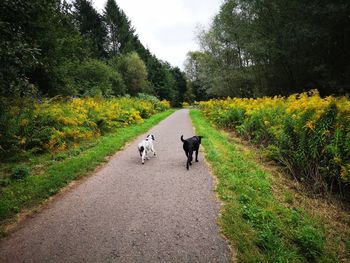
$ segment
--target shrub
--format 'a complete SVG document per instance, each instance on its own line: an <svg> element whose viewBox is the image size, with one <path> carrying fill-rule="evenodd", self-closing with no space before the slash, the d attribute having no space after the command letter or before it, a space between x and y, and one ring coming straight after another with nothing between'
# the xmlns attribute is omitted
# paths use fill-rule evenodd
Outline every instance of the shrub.
<svg viewBox="0 0 350 263"><path fill-rule="evenodd" d="M116 71L103 62L96 60L91 59L85 61L78 66L72 73L74 81L74 85L79 88L79 94L85 96L98 96L123 95L126 91L126 87L123 80L121 75Z"/></svg>
<svg viewBox="0 0 350 263"><path fill-rule="evenodd" d="M13 168L11 172L11 179L17 180L22 179L28 176L29 174L29 168L28 168L24 166L19 166L14 168Z"/></svg>
<svg viewBox="0 0 350 263"><path fill-rule="evenodd" d="M70 99L56 98L39 101L30 100L26 101L11 101L0 115L0 119L5 122L0 122L0 159L7 159L13 156L23 156L27 154L48 152L53 153L58 153L63 151L72 146L77 146L80 142L90 140L114 129L142 122L144 118L147 118L154 114L165 110L170 107L169 102L165 101L159 101L156 97L149 96L144 99L127 97L106 99L98 98L76 98Z"/></svg>
<svg viewBox="0 0 350 263"><path fill-rule="evenodd" d="M341 189L350 182L350 100L345 97L336 98L332 97L321 98L317 91L313 91L292 95L288 97L266 97L254 99L238 98L216 99L198 103L205 117L220 127L233 129L240 135L256 144L266 146L270 156L284 165L297 180L308 181L310 186L315 190L336 189Z"/></svg>
<svg viewBox="0 0 350 263"><path fill-rule="evenodd" d="M189 108L190 104L187 102L183 102L182 104L182 108Z"/></svg>
<svg viewBox="0 0 350 263"><path fill-rule="evenodd" d="M10 179L8 178L0 178L0 187L5 187L9 185L10 183Z"/></svg>

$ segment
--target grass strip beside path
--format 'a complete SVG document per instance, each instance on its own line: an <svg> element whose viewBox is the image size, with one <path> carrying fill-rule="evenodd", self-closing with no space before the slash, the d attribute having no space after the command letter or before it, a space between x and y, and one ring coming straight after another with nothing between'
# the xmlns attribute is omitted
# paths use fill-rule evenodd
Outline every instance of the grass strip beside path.
<svg viewBox="0 0 350 263"><path fill-rule="evenodd" d="M325 246L326 241L325 230L318 218L311 217L305 210L285 207L273 197L271 185L271 176L238 150L229 142L227 134L214 128L202 115L199 110L191 110L190 114L197 134L204 136L202 143L205 149L207 159L211 165L213 172L218 179L217 192L223 203L222 212L219 222L225 235L231 242L237 251L238 262L338 262L333 252L328 252Z"/></svg>
<svg viewBox="0 0 350 263"><path fill-rule="evenodd" d="M77 156L71 157L58 162L48 167L42 175L32 175L20 180L12 182L9 186L0 190L0 221L2 226L17 213L26 208L34 207L56 193L62 188L72 181L86 175L93 170L101 163L106 161L106 157L113 154L120 149L127 142L150 129L150 128L164 119L174 112L174 110L169 110L155 115L146 120L141 124L137 124L118 129L114 132L98 138L94 146L82 152Z"/></svg>

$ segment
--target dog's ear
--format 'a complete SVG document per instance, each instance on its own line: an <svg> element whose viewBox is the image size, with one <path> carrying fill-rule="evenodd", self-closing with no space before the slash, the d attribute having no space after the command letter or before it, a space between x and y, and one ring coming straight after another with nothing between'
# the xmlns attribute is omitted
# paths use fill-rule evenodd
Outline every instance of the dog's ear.
<svg viewBox="0 0 350 263"><path fill-rule="evenodd" d="M151 136L154 141L155 139L155 138L153 134Z"/></svg>

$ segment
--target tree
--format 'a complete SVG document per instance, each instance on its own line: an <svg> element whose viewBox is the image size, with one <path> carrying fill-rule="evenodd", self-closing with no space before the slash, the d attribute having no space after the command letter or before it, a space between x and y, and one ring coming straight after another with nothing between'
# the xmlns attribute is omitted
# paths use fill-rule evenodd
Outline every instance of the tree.
<svg viewBox="0 0 350 263"><path fill-rule="evenodd" d="M186 101L185 100L185 96L187 89L187 83L185 74L177 67L173 68L170 69L170 70L173 76L175 83L175 93L173 105L180 106L182 102Z"/></svg>
<svg viewBox="0 0 350 263"><path fill-rule="evenodd" d="M78 95L83 96L102 96L107 97L113 95L117 96L120 95L124 95L126 91L125 85L120 74L111 67L107 65L103 62L99 60L94 59L90 59L85 61L76 67L71 69L70 74L73 75L72 80L75 81L71 84L78 87Z"/></svg>
<svg viewBox="0 0 350 263"><path fill-rule="evenodd" d="M350 50L344 47L349 46L350 32L350 19L346 14L350 14L350 2L342 0L330 2L324 1L266 0L226 0L222 5L219 12L214 19L210 29L199 34L202 53L207 54L206 63L199 63L198 74L206 73L200 84L207 92L216 96L255 96L281 94L285 95L311 88L319 88L325 95L339 92L346 93L346 88L350 88Z"/></svg>
<svg viewBox="0 0 350 263"><path fill-rule="evenodd" d="M79 29L80 34L86 38L90 39L91 45L92 55L96 58L102 58L106 57L106 50L105 50L107 35L107 31L101 15L93 8L92 3L88 0L76 0L73 4L75 10L74 12L74 16Z"/></svg>
<svg viewBox="0 0 350 263"><path fill-rule="evenodd" d="M118 40L117 34L118 28L118 22L119 9L115 1L116 0L107 0L104 12L103 14L104 20L106 24L107 34L107 50L109 54L109 57L112 57L118 54L120 48L120 44Z"/></svg>
<svg viewBox="0 0 350 263"><path fill-rule="evenodd" d="M6 0L0 5L1 19L0 28L1 32L0 55L1 64L0 73L0 87L2 96L33 96L33 90L37 90L40 94L53 96L59 94L69 95L75 92L71 88L66 86L65 77L65 65L82 60L87 55L88 51L84 41L80 36L78 31L75 29L70 11L70 7L65 1L61 2L57 0L46 0L10 1Z"/></svg>
<svg viewBox="0 0 350 263"><path fill-rule="evenodd" d="M103 16L106 23L108 35L107 48L109 52L109 57L112 57L118 54L125 54L130 52L135 51L134 42L135 34L134 36L135 31L130 22L124 11L120 9L114 0L107 0Z"/></svg>
<svg viewBox="0 0 350 263"><path fill-rule="evenodd" d="M127 54L120 57L115 64L119 71L123 77L124 82L126 85L128 93L133 96L143 92L147 89L147 71L146 67L144 63L136 52L132 52Z"/></svg>
<svg viewBox="0 0 350 263"><path fill-rule="evenodd" d="M209 93L214 93L215 88L213 89L212 87L216 77L211 69L212 68L209 64L211 58L209 54L205 52L196 51L194 52L188 52L187 57L185 64L185 70L187 77L192 84L187 86L192 88L191 89L196 101L197 100L199 101L208 99L210 97Z"/></svg>

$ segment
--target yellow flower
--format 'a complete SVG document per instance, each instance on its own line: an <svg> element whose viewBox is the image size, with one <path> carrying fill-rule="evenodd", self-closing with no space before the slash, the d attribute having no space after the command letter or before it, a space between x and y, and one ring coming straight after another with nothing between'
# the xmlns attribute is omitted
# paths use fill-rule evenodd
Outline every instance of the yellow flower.
<svg viewBox="0 0 350 263"><path fill-rule="evenodd" d="M29 120L27 119L22 119L20 123L21 126L27 126L29 124Z"/></svg>
<svg viewBox="0 0 350 263"><path fill-rule="evenodd" d="M306 122L305 127L309 128L310 130L314 130L315 129L315 125L313 121L311 120L310 120Z"/></svg>
<svg viewBox="0 0 350 263"><path fill-rule="evenodd" d="M340 164L341 162L341 158L338 156L334 156L333 160L335 161L333 162Z"/></svg>

